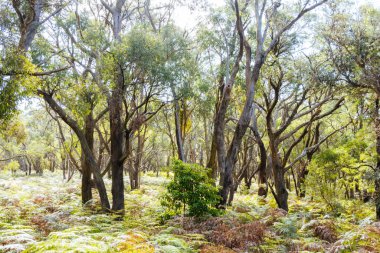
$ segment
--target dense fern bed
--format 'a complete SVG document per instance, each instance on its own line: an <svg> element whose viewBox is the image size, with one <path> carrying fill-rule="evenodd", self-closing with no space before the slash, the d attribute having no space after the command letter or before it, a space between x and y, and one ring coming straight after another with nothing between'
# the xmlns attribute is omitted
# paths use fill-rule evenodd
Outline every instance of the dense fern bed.
<svg viewBox="0 0 380 253"><path fill-rule="evenodd" d="M380 222L375 222L372 203L364 204L357 200L343 201L341 213L329 213L329 209L320 202L314 202L309 199L300 199L291 194L289 203L290 209L289 213L277 208L272 196L262 199L257 197L257 188L239 191L233 206L228 208L225 213L217 217L198 219L186 217L175 217L162 224L159 217L163 210L160 204L160 197L164 192L164 185L169 181L164 174L158 177L152 174L143 175L141 189L126 192L126 212L122 221L110 214L100 213L97 199L82 208L79 192L80 178L74 178L68 183L58 174L47 173L42 176L16 176L11 178L7 175L0 175L0 252L170 252L311 252L376 252L380 247ZM111 187L108 180L107 187Z"/></svg>

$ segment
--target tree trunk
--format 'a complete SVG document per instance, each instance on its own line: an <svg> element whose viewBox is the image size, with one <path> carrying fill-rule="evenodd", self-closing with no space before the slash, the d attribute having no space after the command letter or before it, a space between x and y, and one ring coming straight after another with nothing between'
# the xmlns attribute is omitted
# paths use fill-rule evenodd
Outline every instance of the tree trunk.
<svg viewBox="0 0 380 253"><path fill-rule="evenodd" d="M252 116L254 105L253 106L254 89L259 73L260 69L257 69L257 76L254 77L253 82L250 86L249 90L247 92L246 101L235 130L233 138L228 151L227 155L225 159L224 170L224 177L222 186L221 195L222 198L221 205L225 205L227 201L227 196L231 186L232 186L233 180L232 176L234 168L243 138L249 126Z"/></svg>
<svg viewBox="0 0 380 253"><path fill-rule="evenodd" d="M86 155L83 151L81 155L82 179L82 183L81 187L82 195L82 203L84 204L88 202L88 201L92 199L91 180L91 166L85 156ZM89 115L86 116L85 121L84 134L89 147L92 153L93 153L94 145L94 127L95 123L93 118L92 111L91 111Z"/></svg>
<svg viewBox="0 0 380 253"><path fill-rule="evenodd" d="M108 100L110 125L111 156L112 186L112 195L113 197L112 210L117 211L122 215L124 212L124 192L123 169L124 158L123 155L124 134L123 130L125 130L122 119L123 105L124 79L124 73L120 63L116 62L114 68L115 68L114 81L114 87ZM109 11L112 16L112 27L114 40L117 44L121 43L121 39L120 34L122 26L123 15L122 14L122 10L126 0L117 0L113 6L108 5L105 1L101 1L103 6Z"/></svg>
<svg viewBox="0 0 380 253"><path fill-rule="evenodd" d="M64 181L66 178L66 158L64 158L64 159L61 163L62 170L63 176Z"/></svg>
<svg viewBox="0 0 380 253"><path fill-rule="evenodd" d="M140 177L139 173L140 174L139 170L133 169L133 167L129 173L130 181L131 190L135 190L140 188Z"/></svg>
<svg viewBox="0 0 380 253"><path fill-rule="evenodd" d="M286 187L290 192L291 190L291 181L289 177L288 176L285 180Z"/></svg>
<svg viewBox="0 0 380 253"><path fill-rule="evenodd" d="M138 189L140 188L140 169L143 153L145 138L146 130L146 126L143 133L142 135L141 131L138 131L137 142L137 147L135 159L133 166L130 168L130 172L129 174L130 178L131 190Z"/></svg>
<svg viewBox="0 0 380 253"><path fill-rule="evenodd" d="M281 165L276 162L273 161L273 171L274 183L276 191L276 200L278 207L288 211L288 201L287 203L288 197L288 192L286 188L285 179L285 174L283 169Z"/></svg>
<svg viewBox="0 0 380 253"><path fill-rule="evenodd" d="M260 153L260 162L258 168L258 182L259 186L258 191L258 195L261 196L266 197L268 192L267 178L266 173L267 161L267 155L265 146L261 139L262 138L255 138L257 139Z"/></svg>
<svg viewBox="0 0 380 253"><path fill-rule="evenodd" d="M278 139L272 134L270 134L269 137L271 156L271 160L273 177L275 189L275 197L278 207L288 211L288 192L286 186L285 171L282 165L282 162L280 156L279 158L278 143Z"/></svg>
<svg viewBox="0 0 380 253"><path fill-rule="evenodd" d="M380 128L379 101L380 95L377 95L375 109L375 123L376 143L376 157L377 161L375 175L375 189L374 200L376 208L376 219L380 221Z"/></svg>
<svg viewBox="0 0 380 253"><path fill-rule="evenodd" d="M217 135L213 134L211 146L208 163L207 163L206 167L210 169L209 177L214 179L216 180L218 172L217 161L217 155L216 140L216 136Z"/></svg>
<svg viewBox="0 0 380 253"><path fill-rule="evenodd" d="M175 131L177 148L178 158L179 159L184 162L186 162L186 159L183 146L183 141L181 128L180 115L180 107L173 87L172 89L173 95L175 100L174 102L174 106L175 126Z"/></svg>
<svg viewBox="0 0 380 253"><path fill-rule="evenodd" d="M307 176L309 172L307 168L307 164L306 164L301 171L301 174L300 172L298 180L297 184L299 189L299 195L302 199L303 198L306 196L306 189L305 184L306 176Z"/></svg>
<svg viewBox="0 0 380 253"><path fill-rule="evenodd" d="M115 88L112 92L111 96L108 103L109 107L110 127L111 155L112 184L112 195L113 199L112 204L112 210L121 212L122 214L124 211L124 192L123 169L123 144L124 136L123 131L124 127L122 123L122 98L123 76L122 70L117 66L116 81L117 83Z"/></svg>
<svg viewBox="0 0 380 253"><path fill-rule="evenodd" d="M232 205L232 203L234 199L234 195L237 190L240 183L241 182L235 182L231 188L230 187L230 192L228 198L228 205Z"/></svg>

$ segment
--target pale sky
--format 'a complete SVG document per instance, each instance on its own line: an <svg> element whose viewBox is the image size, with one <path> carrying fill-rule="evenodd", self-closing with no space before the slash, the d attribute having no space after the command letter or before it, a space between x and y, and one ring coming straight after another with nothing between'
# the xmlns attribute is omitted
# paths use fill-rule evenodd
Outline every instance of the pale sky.
<svg viewBox="0 0 380 253"><path fill-rule="evenodd" d="M184 6L180 7L177 7L173 13L173 17L176 23L179 27L186 28L190 28L188 29L194 28L199 21L205 18L205 16L207 12L197 11L191 11L188 7ZM216 7L220 7L224 5L225 4L225 0L208 0L209 6Z"/></svg>
<svg viewBox="0 0 380 253"><path fill-rule="evenodd" d="M190 29L194 28L199 21L204 20L206 13L207 12L197 11L192 11L187 7L183 6L181 7L177 7L173 13L173 17L176 23L176 25L185 29ZM361 5L366 4L370 4L380 9L380 0L352 0L354 3L352 7L357 8ZM224 5L225 4L225 0L208 0L210 6L215 7L219 7Z"/></svg>

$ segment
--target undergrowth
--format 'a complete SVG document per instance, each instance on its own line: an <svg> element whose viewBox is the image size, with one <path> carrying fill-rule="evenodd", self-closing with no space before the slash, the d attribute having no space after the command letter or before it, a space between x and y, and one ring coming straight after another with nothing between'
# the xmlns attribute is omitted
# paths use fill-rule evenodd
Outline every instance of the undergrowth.
<svg viewBox="0 0 380 253"><path fill-rule="evenodd" d="M256 186L237 193L232 207L227 208L226 212L218 217L206 217L202 219L177 216L163 224L160 223L160 214L165 210L160 204L160 197L165 191L164 185L170 181L165 175L158 177L151 175L143 175L141 189L133 191L126 190L126 214L123 221L118 221L115 216L99 213L99 202L97 198L82 207L80 195L80 178L74 178L69 182L63 181L59 174L47 173L42 176L18 176L11 178L7 175L0 175L0 252L130 252L141 253L160 252L167 253L198 252L205 253L216 252L220 253L241 252L376 252L380 247L380 223L374 221L374 215L370 203L364 204L356 200L342 202L342 210L339 216L328 212L326 206L309 198L299 199L291 193L289 197L289 213L277 208L275 202L270 195L266 199L258 198ZM106 180L107 188L110 189L110 182Z"/></svg>

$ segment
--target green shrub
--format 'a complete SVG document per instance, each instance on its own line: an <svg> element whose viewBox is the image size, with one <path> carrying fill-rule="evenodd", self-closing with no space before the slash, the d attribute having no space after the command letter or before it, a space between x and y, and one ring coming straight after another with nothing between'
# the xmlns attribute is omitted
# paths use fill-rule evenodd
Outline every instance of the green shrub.
<svg viewBox="0 0 380 253"><path fill-rule="evenodd" d="M183 163L182 161L177 160L173 162L171 169L174 171L174 178L167 186L167 191L163 196L160 203L166 208L166 212L162 216L163 219L167 219L176 214L180 214L198 217L209 215L217 215L218 211L215 207L219 201L218 188L213 185L214 181L207 176L208 170L200 165Z"/></svg>
<svg viewBox="0 0 380 253"><path fill-rule="evenodd" d="M15 173L20 167L20 165L18 161L14 160L10 161L7 165L4 166L4 170L8 171L12 171L10 172Z"/></svg>
<svg viewBox="0 0 380 253"><path fill-rule="evenodd" d="M291 217L291 216L287 217L282 217L279 222L274 222L273 227L275 231L279 234L288 238L296 238L297 236L297 217L295 216Z"/></svg>

